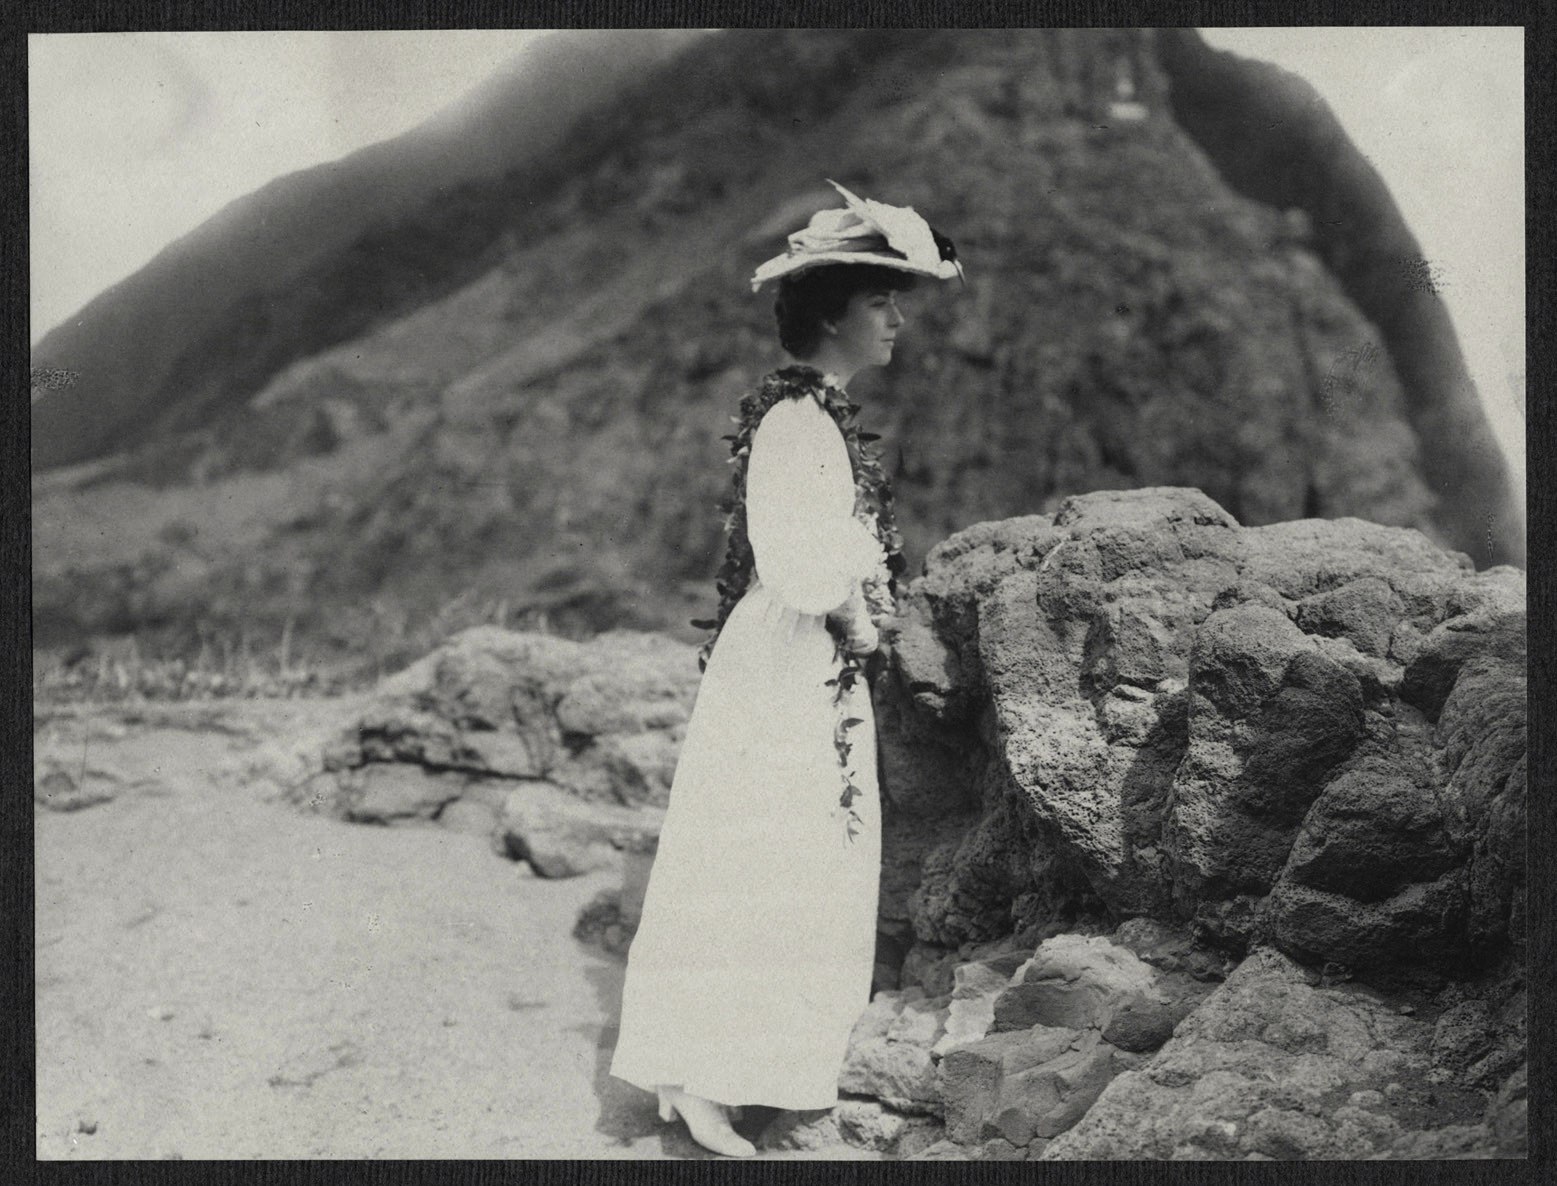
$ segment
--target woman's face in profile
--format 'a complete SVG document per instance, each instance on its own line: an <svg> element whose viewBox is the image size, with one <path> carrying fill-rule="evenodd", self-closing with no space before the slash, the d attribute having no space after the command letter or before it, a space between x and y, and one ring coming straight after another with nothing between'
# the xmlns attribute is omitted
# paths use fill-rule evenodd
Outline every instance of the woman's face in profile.
<svg viewBox="0 0 1557 1186"><path fill-rule="evenodd" d="M885 366L890 362L897 333L905 321L894 291L883 289L856 293L850 300L843 315L833 323L835 345L861 368L872 366Z"/></svg>

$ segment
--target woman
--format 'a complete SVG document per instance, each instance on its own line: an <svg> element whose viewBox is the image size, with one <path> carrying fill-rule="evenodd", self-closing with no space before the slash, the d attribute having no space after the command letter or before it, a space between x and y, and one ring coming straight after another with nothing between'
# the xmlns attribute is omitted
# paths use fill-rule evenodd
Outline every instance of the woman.
<svg viewBox="0 0 1557 1186"><path fill-rule="evenodd" d="M779 256L756 269L752 289L779 280L776 310L781 344L798 364L772 373L744 402L732 449L736 470L716 632L682 748L624 986L620 1036L610 1072L658 1095L663 1120L680 1114L695 1141L718 1153L751 1157L754 1147L730 1127L727 1107L756 1103L802 1111L832 1107L849 1033L868 1000L873 961L880 846L873 715L859 663L879 642L872 614L890 612L890 577L900 563L885 479L854 425L845 385L865 368L887 365L903 318L895 296L921 276L961 275L950 244L911 210L861 200L838 186L847 206L819 212Z"/></svg>

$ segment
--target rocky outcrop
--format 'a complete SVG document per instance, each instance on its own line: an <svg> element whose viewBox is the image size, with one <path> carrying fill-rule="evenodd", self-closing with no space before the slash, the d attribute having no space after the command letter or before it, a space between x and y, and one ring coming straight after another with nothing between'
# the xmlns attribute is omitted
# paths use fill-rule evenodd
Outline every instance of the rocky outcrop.
<svg viewBox="0 0 1557 1186"><path fill-rule="evenodd" d="M1264 941L1297 956L1376 972L1468 968L1524 943L1525 619L1523 574L1510 568L1479 571L1414 532L1355 521L1300 521L1246 529L1199 491L1168 489L1094 494L1068 500L1055 515L978 525L936 547L903 603L893 675L881 688L885 743L903 767L920 751L938 755L939 785L886 786L897 816L916 821L926 853L909 912L918 943L943 950L1058 917L1181 919L1232 954Z"/></svg>
<svg viewBox="0 0 1557 1186"><path fill-rule="evenodd" d="M917 1117L932 1118L936 1126L915 1128L917 1148L873 1142L858 1146L918 1159L1017 1159L1030 1157L1083 1116L1107 1083L1168 1040L1175 1026L1212 988L1186 971L1194 948L1183 935L1157 925L1139 922L1111 936L1060 933L1029 949L1017 941L995 944L954 964L950 991L932 997L919 987L878 992L854 1028L838 1084L846 1100L831 1112L795 1121L801 1131L853 1143L844 1115L866 1101L897 1130Z"/></svg>
<svg viewBox="0 0 1557 1186"><path fill-rule="evenodd" d="M1481 572L1414 532L1355 521L1303 521L1246 529L1197 490L1100 492L1065 502L1056 514L978 525L938 546L902 601L889 678L878 683L887 819L885 864L919 869L917 886L893 875L882 909L885 935L905 908L912 939L893 994L878 995L871 1011L884 1019L920 989L943 1021L929 1048L946 1136L913 1156L925 1159L1132 1158L1414 1158L1521 1155L1525 1137L1524 1022L1525 617L1523 575L1509 568ZM881 1042L861 1031L857 1057L870 1058Z"/></svg>
<svg viewBox="0 0 1557 1186"><path fill-rule="evenodd" d="M876 994L856 1026L841 1070L838 1108L780 1119L762 1137L770 1149L815 1151L849 1145L873 1155L927 1159L1444 1157L1518 1155L1525 1139L1525 615L1522 574L1508 568L1480 572L1412 530L1315 519L1247 529L1198 490L1159 489L1078 496L1051 515L981 524L945 541L904 594L878 696L885 826ZM587 908L575 934L620 954L631 940L666 789L697 680L690 646L624 633L587 644L485 628L467 632L389 682L352 719L293 797L352 820L426 820L492 833L496 849L550 877L620 867L624 882Z"/></svg>
<svg viewBox="0 0 1557 1186"><path fill-rule="evenodd" d="M1211 991L1174 960L1161 958L1169 951L1189 952L1182 936L1137 929L1108 936L1067 933L1047 939L994 991L987 1029L980 1033L970 1027L939 1047L938 1085L942 1093L949 1141L977 1151L979 1157L1031 1158L1085 1115L1106 1086L1168 1040L1177 1024ZM1133 947L1157 956L1160 967L1146 962Z"/></svg>
<svg viewBox="0 0 1557 1186"><path fill-rule="evenodd" d="M694 648L654 635L611 633L585 643L488 627L462 632L432 654L381 684L377 692L328 743L310 776L296 782L288 796L302 806L356 822L389 823L431 820L466 831L490 834L497 852L528 863L540 877L564 877L624 865L631 857L652 852L698 678Z"/></svg>
<svg viewBox="0 0 1557 1186"><path fill-rule="evenodd" d="M952 992L932 998L916 988L878 993L854 1030L840 1082L841 1104L827 1112L783 1115L763 1138L774 1148L815 1151L843 1144L901 1160L1227 1160L1406 1159L1524 1156L1527 1139L1526 1005L1522 973L1509 966L1478 980L1453 982L1434 993L1367 986L1336 966L1307 967L1271 948L1258 947L1223 979L1230 965L1174 927L1137 918L1108 934L1064 932L1026 952L1019 944L955 964Z"/></svg>
<svg viewBox="0 0 1557 1186"><path fill-rule="evenodd" d="M1178 1029L1166 1046L1145 1065L1121 1074L1106 1087L1083 1119L1041 1151L1044 1159L1347 1159L1522 1155L1519 1110L1524 1080L1518 1072L1508 1076L1491 1102L1445 1067L1438 1036L1450 1011L1435 1024L1410 1005L1397 1003L1353 984L1325 984L1319 975L1271 949L1258 949Z"/></svg>

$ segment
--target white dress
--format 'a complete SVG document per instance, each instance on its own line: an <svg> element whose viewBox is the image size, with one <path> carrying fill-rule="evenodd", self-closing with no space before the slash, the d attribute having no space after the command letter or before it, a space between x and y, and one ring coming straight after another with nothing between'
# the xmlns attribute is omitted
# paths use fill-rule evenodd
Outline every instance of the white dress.
<svg viewBox="0 0 1557 1186"><path fill-rule="evenodd" d="M670 1085L725 1104L760 1104L795 1110L822 1109L836 1104L838 1075L852 1027L869 1000L881 858L874 719L863 679L845 698L844 712L860 721L848 730L858 827L848 835L843 774L833 736L841 713L828 684L840 668L825 619L884 558L877 536L853 516L855 490L848 454L838 427L814 398L782 399L768 410L752 440L745 506L757 577L725 623L706 667L682 748L624 984L620 1031L610 1073L647 1090Z"/></svg>

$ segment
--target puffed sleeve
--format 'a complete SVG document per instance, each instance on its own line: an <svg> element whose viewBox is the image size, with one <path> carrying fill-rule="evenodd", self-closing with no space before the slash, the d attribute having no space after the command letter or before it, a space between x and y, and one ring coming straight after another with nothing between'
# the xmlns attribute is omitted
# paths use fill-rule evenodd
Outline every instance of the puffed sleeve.
<svg viewBox="0 0 1557 1186"><path fill-rule="evenodd" d="M767 411L753 439L747 474L747 526L759 581L778 599L801 613L824 614L840 606L881 561L882 548L875 534L853 516L853 481L845 448L832 419L810 400L784 399Z"/></svg>

